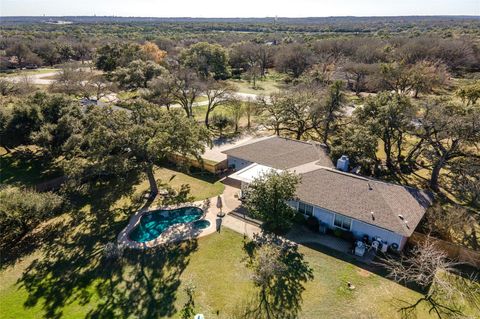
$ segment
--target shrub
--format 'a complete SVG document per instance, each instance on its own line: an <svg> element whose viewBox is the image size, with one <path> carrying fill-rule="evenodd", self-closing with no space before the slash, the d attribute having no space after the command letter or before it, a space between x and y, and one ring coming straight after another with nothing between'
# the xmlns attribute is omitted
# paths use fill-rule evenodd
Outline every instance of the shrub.
<svg viewBox="0 0 480 319"><path fill-rule="evenodd" d="M320 224L319 220L314 216L309 216L306 221L306 224L308 228L312 231L317 232L319 232L319 228Z"/></svg>
<svg viewBox="0 0 480 319"><path fill-rule="evenodd" d="M305 217L304 215L300 213L296 213L294 218L294 222L298 224L304 224L305 222Z"/></svg>
<svg viewBox="0 0 480 319"><path fill-rule="evenodd" d="M341 238L343 233L343 231L342 230L338 228L334 228L333 231L334 236L337 237Z"/></svg>

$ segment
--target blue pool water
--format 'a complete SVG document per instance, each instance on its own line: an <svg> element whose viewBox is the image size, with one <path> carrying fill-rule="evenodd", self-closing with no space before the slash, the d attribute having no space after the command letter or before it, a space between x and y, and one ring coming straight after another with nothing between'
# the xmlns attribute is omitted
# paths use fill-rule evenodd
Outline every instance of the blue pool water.
<svg viewBox="0 0 480 319"><path fill-rule="evenodd" d="M178 209L166 210L156 210L145 214L141 217L140 222L129 234L130 239L137 242L146 242L154 239L160 236L160 234L173 225L181 223L188 223L199 220L203 214L203 211L197 207L183 207Z"/></svg>

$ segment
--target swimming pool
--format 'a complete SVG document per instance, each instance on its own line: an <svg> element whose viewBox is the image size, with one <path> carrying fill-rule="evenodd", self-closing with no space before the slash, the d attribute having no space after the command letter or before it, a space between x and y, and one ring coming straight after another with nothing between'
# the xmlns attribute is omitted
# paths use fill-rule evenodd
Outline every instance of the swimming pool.
<svg viewBox="0 0 480 319"><path fill-rule="evenodd" d="M168 228L175 224L186 223L197 221L202 217L203 213L202 209L195 207L181 207L181 208L169 210L155 210L147 213L142 216L138 225L130 232L129 236L131 240L142 243L150 241L158 237Z"/></svg>

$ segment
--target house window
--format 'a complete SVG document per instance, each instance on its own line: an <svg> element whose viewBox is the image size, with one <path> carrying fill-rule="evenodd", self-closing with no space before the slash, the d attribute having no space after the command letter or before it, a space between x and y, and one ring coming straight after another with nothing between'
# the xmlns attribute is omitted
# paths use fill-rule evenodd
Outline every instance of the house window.
<svg viewBox="0 0 480 319"><path fill-rule="evenodd" d="M313 216L313 206L306 204L302 202L299 202L298 211L300 213L305 214L303 215Z"/></svg>
<svg viewBox="0 0 480 319"><path fill-rule="evenodd" d="M335 214L334 225L339 228L345 229L346 230L350 230L351 226L352 219L338 214Z"/></svg>

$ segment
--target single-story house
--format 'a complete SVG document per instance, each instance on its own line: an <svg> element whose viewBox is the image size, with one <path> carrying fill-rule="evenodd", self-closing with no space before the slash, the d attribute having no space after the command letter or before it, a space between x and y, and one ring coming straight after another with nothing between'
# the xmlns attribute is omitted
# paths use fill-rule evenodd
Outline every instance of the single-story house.
<svg viewBox="0 0 480 319"><path fill-rule="evenodd" d="M348 157L342 156L334 167L325 147L318 143L301 141L274 136L257 142L238 146L223 152L227 155L228 166L237 170L227 178L237 182L238 187L244 189L251 181L269 170L288 170L301 175L301 182L297 189L296 199L290 203L297 211L307 216L315 216L324 228L349 232L356 238L360 239L366 236L374 238L395 249L401 250L420 222L432 200L429 193L409 187L388 183L371 178L349 173Z"/></svg>

